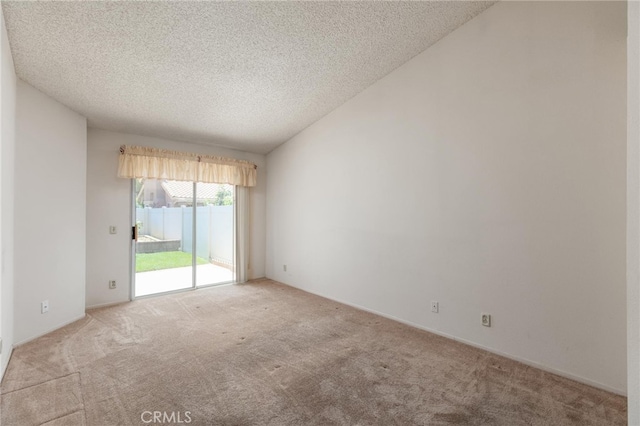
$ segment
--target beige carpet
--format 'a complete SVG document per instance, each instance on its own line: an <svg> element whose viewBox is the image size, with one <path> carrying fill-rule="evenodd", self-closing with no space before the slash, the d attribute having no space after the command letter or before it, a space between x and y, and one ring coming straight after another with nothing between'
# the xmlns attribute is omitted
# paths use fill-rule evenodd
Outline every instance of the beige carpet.
<svg viewBox="0 0 640 426"><path fill-rule="evenodd" d="M626 425L626 399L404 325L262 279L249 284L208 289L160 297L89 311L87 318L15 349L2 385L1 415L2 425L134 425L157 424L228 425L428 425L461 424L518 425ZM151 423L155 410L159 416L164 423Z"/></svg>

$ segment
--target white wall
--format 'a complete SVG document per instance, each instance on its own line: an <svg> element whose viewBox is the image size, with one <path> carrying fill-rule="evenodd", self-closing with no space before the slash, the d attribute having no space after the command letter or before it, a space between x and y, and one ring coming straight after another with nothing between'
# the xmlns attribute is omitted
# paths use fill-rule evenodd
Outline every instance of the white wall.
<svg viewBox="0 0 640 426"><path fill-rule="evenodd" d="M19 80L17 88L15 171L15 342L20 343L34 338L84 316L85 298L86 149L86 119L24 82ZM40 302L47 299L50 304L50 312L41 315Z"/></svg>
<svg viewBox="0 0 640 426"><path fill-rule="evenodd" d="M625 241L626 4L622 2L502 2L495 5L313 125L268 155L267 220L267 276L308 291L374 311L617 392L626 392ZM492 328L480 324L481 311L493 314ZM440 314L430 313L430 300L440 301Z"/></svg>
<svg viewBox="0 0 640 426"><path fill-rule="evenodd" d="M2 340L2 352L0 358L0 379L2 378L10 358L14 335L13 331L14 323L13 293L14 289L14 248L14 222L14 171L15 137L16 81L15 72L3 16L0 7L0 41L1 45L0 88L0 126L1 130L0 163L0 206L0 238L1 244L0 267L0 336Z"/></svg>
<svg viewBox="0 0 640 426"><path fill-rule="evenodd" d="M628 397L628 425L640 425L640 2L631 0L628 4L627 77L627 100L628 104L627 111L628 146L627 151L627 224L627 339Z"/></svg>
<svg viewBox="0 0 640 426"><path fill-rule="evenodd" d="M250 232L251 244L249 279L265 276L265 210L266 176L264 155L254 154L214 147L113 132L89 128L88 136L87 167L87 270L86 305L90 307L127 301L130 295L131 180L116 178L119 145L136 145L230 157L255 162L258 166L258 185L251 189L250 203L251 207ZM118 288L112 290L108 289L108 280L117 280ZM110 224L119 228L118 234L112 235L108 232Z"/></svg>

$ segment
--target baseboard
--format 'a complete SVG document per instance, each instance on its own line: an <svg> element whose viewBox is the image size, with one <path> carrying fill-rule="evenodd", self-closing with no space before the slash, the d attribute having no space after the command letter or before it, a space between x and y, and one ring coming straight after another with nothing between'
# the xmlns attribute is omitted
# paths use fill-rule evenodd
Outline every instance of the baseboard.
<svg viewBox="0 0 640 426"><path fill-rule="evenodd" d="M486 351L521 363L538 369L550 373L603 390L619 395L623 396L627 395L626 389L623 390L614 388L605 384L580 376L544 365L534 361L504 352L464 339L460 338L442 332L406 322L405 323L443 337L463 343Z"/></svg>
<svg viewBox="0 0 640 426"><path fill-rule="evenodd" d="M304 289L285 283L276 280L272 280L284 285L352 307L356 309L371 313L403 324L441 336L503 357L538 369L600 389L623 396L627 396L627 390L617 389L590 379L547 366L531 360L507 353L464 339L409 321L352 303L329 297L325 295Z"/></svg>
<svg viewBox="0 0 640 426"><path fill-rule="evenodd" d="M118 305L131 302L129 301L131 300L125 300L121 301L111 302L87 306L86 305L85 310L89 310L94 309L101 308Z"/></svg>
<svg viewBox="0 0 640 426"><path fill-rule="evenodd" d="M5 373L10 362L13 352L13 346L12 346L8 349L9 351L9 355L8 355L6 364L5 364L1 366L0 377L0 384L4 378ZM3 349L7 350L4 348L3 348Z"/></svg>
<svg viewBox="0 0 640 426"><path fill-rule="evenodd" d="M252 281L260 280L265 279L270 279L265 276L261 276L259 277L252 277L247 280L247 282Z"/></svg>
<svg viewBox="0 0 640 426"><path fill-rule="evenodd" d="M53 327L44 332L40 333L37 335L26 339L14 344L12 348L16 348L29 342L59 329L70 324L85 318L86 314L84 312L82 315Z"/></svg>

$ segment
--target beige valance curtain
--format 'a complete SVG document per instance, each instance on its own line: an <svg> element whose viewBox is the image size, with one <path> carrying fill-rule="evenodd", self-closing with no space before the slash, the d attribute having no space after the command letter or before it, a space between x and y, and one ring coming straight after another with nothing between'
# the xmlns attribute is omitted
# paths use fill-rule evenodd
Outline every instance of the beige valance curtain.
<svg viewBox="0 0 640 426"><path fill-rule="evenodd" d="M123 145L120 149L118 177L129 178L148 178L198 182L228 184L250 187L255 186L257 177L256 165L246 161L220 157L165 150L155 148Z"/></svg>

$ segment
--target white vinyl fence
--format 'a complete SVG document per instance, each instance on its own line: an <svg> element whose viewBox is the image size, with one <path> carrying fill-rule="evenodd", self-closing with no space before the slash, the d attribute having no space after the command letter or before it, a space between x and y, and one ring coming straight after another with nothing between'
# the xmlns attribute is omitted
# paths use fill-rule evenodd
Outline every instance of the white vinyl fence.
<svg viewBox="0 0 640 426"><path fill-rule="evenodd" d="M234 242L233 237L234 227L233 206L216 206L210 205L197 207L196 251L197 256L220 264L233 265ZM181 240L181 251L191 253L192 245L193 207L171 207L153 208L147 207L145 208L136 208L136 218L139 228L137 232L141 235L147 235L162 240Z"/></svg>

